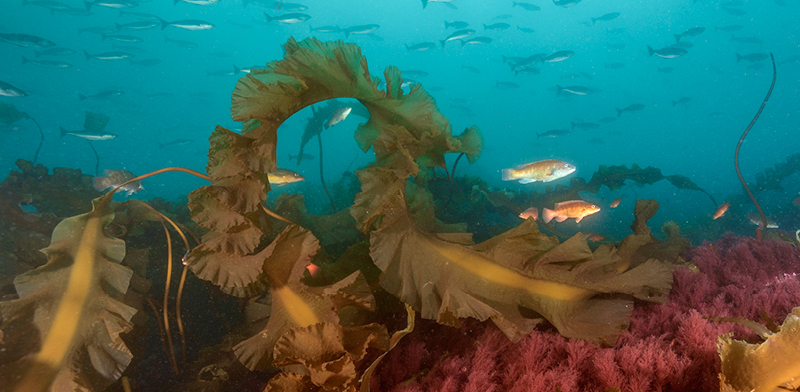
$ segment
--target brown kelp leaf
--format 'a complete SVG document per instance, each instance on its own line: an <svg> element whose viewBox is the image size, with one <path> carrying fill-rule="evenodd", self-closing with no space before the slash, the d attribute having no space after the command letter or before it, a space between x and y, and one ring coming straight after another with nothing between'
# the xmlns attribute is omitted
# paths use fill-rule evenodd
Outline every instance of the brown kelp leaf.
<svg viewBox="0 0 800 392"><path fill-rule="evenodd" d="M732 339L729 334L720 337L718 350L722 361L721 366L721 387L741 391L763 392L782 390L784 385L795 385L800 377L800 346L800 308L794 308L786 318L779 332L769 336L766 341L760 344L750 344L746 342Z"/></svg>
<svg viewBox="0 0 800 392"><path fill-rule="evenodd" d="M295 194L292 195L286 194L279 195L276 203L275 212L291 221L296 223L301 226L310 230L319 241L322 246L345 243L352 243L358 241L363 235L356 227L356 222L350 214L349 209L344 209L329 215L320 215L308 214L305 205L303 195Z"/></svg>
<svg viewBox="0 0 800 392"><path fill-rule="evenodd" d="M601 165L598 171L593 175L591 179L586 185L585 191L596 193L599 191L601 185L606 185L613 191L617 190L625 186L625 181L630 180L634 181L641 185L655 183L665 178L660 170L652 167L642 168L636 164L632 164L630 170L626 165L612 166Z"/></svg>
<svg viewBox="0 0 800 392"><path fill-rule="evenodd" d="M769 336L773 334L765 325L755 321L746 318L740 317L710 317L709 320L716 322L729 322L738 324L743 326L749 329L756 334L761 338L765 340L769 338Z"/></svg>
<svg viewBox="0 0 800 392"><path fill-rule="evenodd" d="M87 111L86 110L85 115L84 129L89 131L98 132L104 130L108 122L110 121L110 117L104 114Z"/></svg>
<svg viewBox="0 0 800 392"><path fill-rule="evenodd" d="M132 275L132 270L119 264L125 255L125 243L104 233L103 228L111 222L114 216L107 199L95 199L92 212L62 220L54 230L50 246L42 250L48 257L48 264L18 276L14 283L20 299L0 303L4 329L19 325L30 325L42 347L27 346L28 352L15 353L20 359L15 362L4 364L0 370L0 385L10 386L21 381L20 377L30 369L40 367L44 364L52 368L40 375L28 374L20 387L29 388L31 380L44 386L51 385L51 390L102 390L119 378L133 357L119 335L132 330L131 318L136 310L116 300L126 292Z"/></svg>
<svg viewBox="0 0 800 392"><path fill-rule="evenodd" d="M274 359L273 364L278 367L294 365L302 365L308 373L313 384L328 389L343 389L354 381L356 376L354 363L342 346L338 325L327 322L322 322L306 327L295 327L286 332L275 344Z"/></svg>
<svg viewBox="0 0 800 392"><path fill-rule="evenodd" d="M664 297L671 284L671 269L657 264L642 265L640 270L618 271L608 267L620 264L615 254L596 259L589 251L582 235L559 245L554 245L553 240L539 232L536 225L528 221L507 235L471 247L445 242L420 231L401 207L395 206L395 213L386 217L380 229L371 234L371 256L382 271L381 286L419 311L424 318L434 319L444 324L457 324L459 318L472 317L482 320L491 318L508 337L515 341L531 331L537 321L523 318L519 311L519 306L534 310L554 325L564 336L589 340L601 344L614 344L620 332L628 326L633 300L618 296L606 297L603 293L624 293L647 299L651 290L644 287L659 287L659 298ZM500 256L509 255L513 247L519 247L524 255L534 257L523 269L506 264L506 260ZM510 260L514 265L522 264L520 260ZM552 254L542 251L550 246Z"/></svg>
<svg viewBox="0 0 800 392"><path fill-rule="evenodd" d="M647 200L643 199L638 199L636 202L634 211L635 219L631 226L631 230L637 235L648 235L651 233L650 229L647 225L647 221L653 217L659 208L659 203L654 199Z"/></svg>
<svg viewBox="0 0 800 392"><path fill-rule="evenodd" d="M15 105L8 103L0 102L0 122L7 124L11 124L20 120L31 118L27 114L16 109Z"/></svg>

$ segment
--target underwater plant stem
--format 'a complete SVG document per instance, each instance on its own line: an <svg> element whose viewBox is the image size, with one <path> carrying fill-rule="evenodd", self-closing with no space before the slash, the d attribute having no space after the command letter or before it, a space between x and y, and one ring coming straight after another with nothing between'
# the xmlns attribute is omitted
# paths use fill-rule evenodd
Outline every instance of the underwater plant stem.
<svg viewBox="0 0 800 392"><path fill-rule="evenodd" d="M276 219L286 223L289 224L295 224L295 223L287 219L268 209L263 205L261 205L262 209L270 216Z"/></svg>
<svg viewBox="0 0 800 392"><path fill-rule="evenodd" d="M320 173L320 177L322 185L330 201L332 208L333 212L336 212L336 207L333 199L326 185L324 180L323 169L323 148L321 138L321 130L317 133L319 144L319 155Z"/></svg>
<svg viewBox="0 0 800 392"><path fill-rule="evenodd" d="M166 278L165 288L163 302L162 316L164 320L164 328L170 354L169 359L174 371L175 375L180 374L175 356L172 339L169 327L168 312L168 300L172 270L172 245L170 233L163 221L161 223L167 239L167 248L168 254Z"/></svg>
<svg viewBox="0 0 800 392"><path fill-rule="evenodd" d="M213 180L208 175L189 169L181 167L167 167L134 178L122 184L111 190L108 194L112 194L116 192L123 187L133 182L139 181L146 178L162 173L172 171L177 171L187 173L208 181Z"/></svg>
<svg viewBox="0 0 800 392"><path fill-rule="evenodd" d="M36 120L30 117L28 118L32 121L33 121L39 130L40 136L40 141L35 153L34 158L31 165L35 166L38 159L38 157L44 142L44 135L43 131L41 127Z"/></svg>
<svg viewBox="0 0 800 392"><path fill-rule="evenodd" d="M407 325L405 329L397 331L391 336L388 350L375 359L371 365L364 371L359 381L361 385L359 391L362 392L370 392L370 381L372 375L381 361L399 342L404 336L412 332L415 327L415 312L411 306L412 305L405 304L405 308L407 312Z"/></svg>
<svg viewBox="0 0 800 392"><path fill-rule="evenodd" d="M160 332L160 336L164 352L166 357L169 357L169 353L165 339L165 334L163 325L162 321L159 316L159 312L157 308L153 302L151 298L146 298L146 302L149 304L153 311L155 318L157 324Z"/></svg>
<svg viewBox="0 0 800 392"><path fill-rule="evenodd" d="M99 174L100 158L98 153L91 142L92 141L87 141L87 142L92 150L96 158L95 172L95 176L99 176Z"/></svg>
<svg viewBox="0 0 800 392"><path fill-rule="evenodd" d="M739 167L739 155L741 146L745 138L761 114L774 88L777 73L774 55L770 53L773 69L773 76L770 88L759 109L751 122L748 126L739 140L735 151L734 162L736 171L739 179L742 185L760 213L763 225L759 225L757 229L756 228L757 239L761 241L762 235L762 230L765 230L767 226L767 220L764 212L744 180Z"/></svg>
<svg viewBox="0 0 800 392"><path fill-rule="evenodd" d="M187 360L186 347L186 343L184 327L182 322L181 309L182 296L188 270L188 263L183 263L183 267L181 276L178 288L176 300L176 319L181 341L182 366L186 366Z"/></svg>

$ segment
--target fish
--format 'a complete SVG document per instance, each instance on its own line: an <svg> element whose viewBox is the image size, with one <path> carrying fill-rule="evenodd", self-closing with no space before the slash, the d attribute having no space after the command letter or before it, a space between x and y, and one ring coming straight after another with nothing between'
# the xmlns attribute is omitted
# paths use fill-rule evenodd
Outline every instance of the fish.
<svg viewBox="0 0 800 392"><path fill-rule="evenodd" d="M502 169L502 181L511 181L518 180L520 184L526 184L538 181L543 182L550 182L562 178L575 172L576 167L566 162L558 160L544 160L535 162L516 166L516 168Z"/></svg>
<svg viewBox="0 0 800 392"><path fill-rule="evenodd" d="M553 0L553 3L557 6L565 8L570 7L579 3L582 0Z"/></svg>
<svg viewBox="0 0 800 392"><path fill-rule="evenodd" d="M513 63L509 63L512 69L523 68L529 67L543 61L543 59L547 56L546 53L538 53L540 54L535 54L522 59Z"/></svg>
<svg viewBox="0 0 800 392"><path fill-rule="evenodd" d="M484 30L487 30L500 31L508 29L511 26L507 23L505 23L499 22L501 23L496 23L489 25L483 24Z"/></svg>
<svg viewBox="0 0 800 392"><path fill-rule="evenodd" d="M369 34L375 31L381 27L377 24L367 24L365 25L357 25L348 27L341 30L341 32L345 34L345 37L349 37L350 34Z"/></svg>
<svg viewBox="0 0 800 392"><path fill-rule="evenodd" d="M737 25L728 25L724 26L714 27L715 31L734 32L741 30L742 30L745 26L736 24Z"/></svg>
<svg viewBox="0 0 800 392"><path fill-rule="evenodd" d="M313 277L317 275L319 273L320 267L312 263L310 263L307 267L306 265L306 269L311 277Z"/></svg>
<svg viewBox="0 0 800 392"><path fill-rule="evenodd" d="M138 12L125 11L124 9L119 9L119 17L127 16L142 20L150 20L159 21L160 17L156 15L148 13Z"/></svg>
<svg viewBox="0 0 800 392"><path fill-rule="evenodd" d="M173 0L173 4L176 5L180 2L183 2L196 5L202 5L200 6L206 5L210 5L215 4L220 0Z"/></svg>
<svg viewBox="0 0 800 392"><path fill-rule="evenodd" d="M657 69L659 73L671 73L673 70L674 72L674 67L658 67Z"/></svg>
<svg viewBox="0 0 800 392"><path fill-rule="evenodd" d="M183 48L192 49L196 48L199 46L197 43L189 41L183 40L172 39L166 36L164 36L165 42L168 42L175 45Z"/></svg>
<svg viewBox="0 0 800 392"><path fill-rule="evenodd" d="M139 5L136 1L118 0L97 0L92 2L88 1L84 1L85 9L90 11L93 6L99 6L118 9L125 8L134 8Z"/></svg>
<svg viewBox="0 0 800 392"><path fill-rule="evenodd" d="M736 59L738 64L741 60L744 60L750 62L754 62L761 61L765 59L769 58L769 55L765 53L754 53L743 55L736 53Z"/></svg>
<svg viewBox="0 0 800 392"><path fill-rule="evenodd" d="M678 101L674 100L672 101L673 107L674 107L679 104L685 104L691 101L693 99L690 97L682 97L677 100Z"/></svg>
<svg viewBox="0 0 800 392"><path fill-rule="evenodd" d="M684 49L680 48L672 47L666 47L661 49L655 50L648 45L647 48L650 56L654 55L654 54L660 57L668 59L676 58L684 55L688 53L688 51Z"/></svg>
<svg viewBox="0 0 800 392"><path fill-rule="evenodd" d="M684 49L688 50L694 46L692 43L684 41L680 41L675 44L668 46L670 47Z"/></svg>
<svg viewBox="0 0 800 392"><path fill-rule="evenodd" d="M100 132L84 130L78 131L68 131L62 127L60 127L60 131L61 137L68 135L74 136L85 139L91 141L97 141L108 140L116 138L115 134L104 132Z"/></svg>
<svg viewBox="0 0 800 392"><path fill-rule="evenodd" d="M431 2L448 3L454 0L420 0L422 1L423 9L425 9L428 3Z"/></svg>
<svg viewBox="0 0 800 392"><path fill-rule="evenodd" d="M724 10L730 14L736 16L742 16L746 14L746 12L740 9L734 8L723 7L723 11Z"/></svg>
<svg viewBox="0 0 800 392"><path fill-rule="evenodd" d="M793 55L795 56L791 56L778 62L778 64L782 65L787 64L793 63L800 62L800 55Z"/></svg>
<svg viewBox="0 0 800 392"><path fill-rule="evenodd" d="M540 70L536 68L531 67L528 67L517 70L514 70L516 76L521 73L524 74L536 75L540 74Z"/></svg>
<svg viewBox="0 0 800 392"><path fill-rule="evenodd" d="M79 100L92 99L97 99L104 100L120 96L124 94L124 91L118 90L107 90L93 95L88 95L78 94Z"/></svg>
<svg viewBox="0 0 800 392"><path fill-rule="evenodd" d="M190 19L181 20L170 22L165 21L167 20L161 20L161 30L163 30L167 27L170 26L192 31L196 31L213 29L215 25L207 21Z"/></svg>
<svg viewBox="0 0 800 392"><path fill-rule="evenodd" d="M681 38L686 37L691 37L696 36L702 33L706 30L704 27L694 27L687 30L680 34L673 34L674 38L675 36L676 42L679 42Z"/></svg>
<svg viewBox="0 0 800 392"><path fill-rule="evenodd" d="M534 31L534 29L525 27L520 27L522 26L517 25L519 31L521 31L525 33L533 33Z"/></svg>
<svg viewBox="0 0 800 392"><path fill-rule="evenodd" d="M608 13L601 16L597 18L591 18L592 24L593 25L595 25L596 21L610 21L615 19L621 15L621 13L617 12L611 12L613 13Z"/></svg>
<svg viewBox="0 0 800 392"><path fill-rule="evenodd" d="M352 111L352 107L342 107L335 111L327 121L324 125L324 128L327 129L346 119Z"/></svg>
<svg viewBox="0 0 800 392"><path fill-rule="evenodd" d="M763 227L763 221L760 214L756 212L751 211L746 214L746 217L751 223L760 227ZM767 229L775 229L779 228L778 224L769 217L766 217L767 221Z"/></svg>
<svg viewBox="0 0 800 392"><path fill-rule="evenodd" d="M530 3L522 2L513 2L512 8L518 6L524 9L524 10L533 11L538 11L542 9L538 6Z"/></svg>
<svg viewBox="0 0 800 392"><path fill-rule="evenodd" d="M138 21L125 24L121 24L115 23L116 28L117 32L124 29L133 30L152 29L161 26L162 30L166 27L169 23L159 18L159 21L147 20ZM90 32L95 32L94 30ZM167 25L164 25L165 22Z"/></svg>
<svg viewBox="0 0 800 392"><path fill-rule="evenodd" d="M620 202L621 202L621 198L616 198L609 204L609 208L611 208L613 209L619 206Z"/></svg>
<svg viewBox="0 0 800 392"><path fill-rule="evenodd" d="M311 32L332 33L336 33L341 31L341 29L338 25L336 26L321 26L316 28L312 27L309 23L309 31Z"/></svg>
<svg viewBox="0 0 800 392"><path fill-rule="evenodd" d="M128 59L136 56L130 53L118 51L107 52L96 54L90 54L84 50L84 55L87 60L93 59L106 60L117 60Z"/></svg>
<svg viewBox="0 0 800 392"><path fill-rule="evenodd" d="M563 51L558 51L546 57L541 61L546 62L560 62L570 58L571 57L575 54L575 52L567 50Z"/></svg>
<svg viewBox="0 0 800 392"><path fill-rule="evenodd" d="M588 233L586 237L587 240L594 242L600 242L605 240L606 239L605 236L599 234L593 233Z"/></svg>
<svg viewBox="0 0 800 392"><path fill-rule="evenodd" d="M519 218L527 220L527 219L531 218L535 221L539 220L538 219L538 209L535 207L531 207L519 214Z"/></svg>
<svg viewBox="0 0 800 392"><path fill-rule="evenodd" d="M480 74L481 72L480 70L474 67L465 65L461 65L461 69L463 69L472 72L476 74Z"/></svg>
<svg viewBox="0 0 800 392"><path fill-rule="evenodd" d="M421 42L423 43L415 44L410 46L406 44L405 46L408 52L409 51L419 51L417 52L426 51L432 49L436 47L435 43L431 42Z"/></svg>
<svg viewBox="0 0 800 392"><path fill-rule="evenodd" d="M521 87L517 84L512 82L497 81L495 87L496 88L502 90L512 89Z"/></svg>
<svg viewBox="0 0 800 392"><path fill-rule="evenodd" d="M133 36L113 34L109 35L110 34L101 34L102 40L106 40L108 39L119 42L130 43L136 43L143 42L143 39Z"/></svg>
<svg viewBox="0 0 800 392"><path fill-rule="evenodd" d="M180 147L188 145L194 142L190 139L177 139L172 141L164 143L158 143L160 149L161 148Z"/></svg>
<svg viewBox="0 0 800 392"><path fill-rule="evenodd" d="M554 130L550 130L543 133L537 133L537 139L540 138L544 137L549 138L554 138L558 136L565 135L571 133L571 129L556 129Z"/></svg>
<svg viewBox="0 0 800 392"><path fill-rule="evenodd" d="M70 6L66 4L60 2L49 0L22 0L22 6L31 5L42 7L51 10L51 12L56 11L63 9L70 8Z"/></svg>
<svg viewBox="0 0 800 392"><path fill-rule="evenodd" d="M570 218L574 218L578 224L585 217L596 213L602 210L597 205L581 200L573 200L559 203L556 203L554 209L552 210L545 208L543 210L543 222L548 223L554 219L558 222L562 222Z"/></svg>
<svg viewBox="0 0 800 392"><path fill-rule="evenodd" d="M576 85L572 86L568 86L562 87L564 86L557 85L557 95L559 95L563 92L567 92L576 95L584 96L586 95L593 94L594 90L588 87Z"/></svg>
<svg viewBox="0 0 800 392"><path fill-rule="evenodd" d="M302 4L296 3L286 3L282 1L271 1L262 3L269 8L277 11L296 12L300 12L308 10L308 7Z"/></svg>
<svg viewBox="0 0 800 392"><path fill-rule="evenodd" d="M67 48L59 47L50 48L40 51L35 51L35 57L38 58L41 56L62 56L69 55L77 53L75 50Z"/></svg>
<svg viewBox="0 0 800 392"><path fill-rule="evenodd" d="M492 19L495 20L501 20L510 19L514 16L510 14L502 14L497 16L496 16Z"/></svg>
<svg viewBox="0 0 800 392"><path fill-rule="evenodd" d="M582 122L571 122L571 129L577 128L585 130L595 129L599 127L601 125L596 123Z"/></svg>
<svg viewBox="0 0 800 392"><path fill-rule="evenodd" d="M99 192L101 192L109 188L115 188L124 183L137 177L137 176L130 172L125 170L104 170L102 176L92 178L92 187ZM128 196L134 193L140 192L144 189L140 180L124 186L119 190L126 191Z"/></svg>
<svg viewBox="0 0 800 392"><path fill-rule="evenodd" d="M451 34L444 40L440 40L441 47L444 48L446 43L450 41L457 40L461 40L473 35L476 31L472 29L463 29L456 31Z"/></svg>
<svg viewBox="0 0 800 392"><path fill-rule="evenodd" d="M725 214L728 209L731 203L727 201L717 207L712 217L713 221L721 217Z"/></svg>
<svg viewBox="0 0 800 392"><path fill-rule="evenodd" d="M291 183L302 181L305 179L302 175L293 171L287 169L277 168L275 170L267 174L268 180L271 185L276 185L280 186Z"/></svg>
<svg viewBox="0 0 800 392"><path fill-rule="evenodd" d="M617 113L619 118L623 112L633 112L642 110L645 106L646 105L640 104L632 104L622 109L616 109Z"/></svg>
<svg viewBox="0 0 800 392"><path fill-rule="evenodd" d="M274 21L281 24L295 24L304 22L310 19L312 17L306 14L300 13L289 13L282 15L274 17L265 12L264 13L265 17L267 18L267 22L272 22Z"/></svg>
<svg viewBox="0 0 800 392"><path fill-rule="evenodd" d="M0 81L0 96L13 97L24 97L29 95L22 90L6 82Z"/></svg>
<svg viewBox="0 0 800 392"><path fill-rule="evenodd" d="M92 11L80 8L71 7L67 7L67 8L52 10L53 11L62 13L75 16L89 16L94 14Z"/></svg>
<svg viewBox="0 0 800 392"><path fill-rule="evenodd" d="M151 58L147 58L149 59L137 60L132 60L131 58L130 62L132 65L147 66L154 66L159 64L163 61L161 59Z"/></svg>
<svg viewBox="0 0 800 392"><path fill-rule="evenodd" d="M39 66L51 68L68 68L72 67L72 64L66 62L47 60L34 60L28 59L22 55L22 64L31 63Z"/></svg>
<svg viewBox="0 0 800 392"><path fill-rule="evenodd" d="M424 71L418 70L406 70L401 72L403 75L412 78L421 78L425 77L429 75L429 73Z"/></svg>
<svg viewBox="0 0 800 392"><path fill-rule="evenodd" d="M8 42L14 45L22 47L43 48L52 47L57 45L53 42L43 38L31 35L23 34L6 34L0 33L0 41Z"/></svg>
<svg viewBox="0 0 800 392"><path fill-rule="evenodd" d="M755 37L737 37L733 35L731 37L731 41L735 41L741 43L758 45L764 43L762 42L764 41L759 38Z"/></svg>
<svg viewBox="0 0 800 392"><path fill-rule="evenodd" d="M458 30L464 29L470 25L466 22L460 21L455 21L451 22L445 21L444 24L445 24L445 28L448 29L452 27Z"/></svg>
<svg viewBox="0 0 800 392"><path fill-rule="evenodd" d="M460 40L461 46L462 48L466 45L479 45L492 43L493 39L488 37L475 37L473 38L472 38Z"/></svg>

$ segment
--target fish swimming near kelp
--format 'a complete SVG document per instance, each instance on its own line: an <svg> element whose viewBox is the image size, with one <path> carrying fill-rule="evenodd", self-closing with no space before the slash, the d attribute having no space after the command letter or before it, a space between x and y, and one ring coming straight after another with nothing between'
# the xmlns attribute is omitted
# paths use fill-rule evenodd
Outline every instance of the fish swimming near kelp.
<svg viewBox="0 0 800 392"><path fill-rule="evenodd" d="M136 177L133 173L125 170L104 170L104 176L94 177L92 179L92 185L96 191L101 192L109 188L114 188ZM120 188L120 190L126 191L128 196L143 190L143 187L141 181L135 181Z"/></svg>
<svg viewBox="0 0 800 392"><path fill-rule="evenodd" d="M574 172L576 167L568 163L557 160L543 160L536 162L520 165L512 169L503 169L502 174L502 180L507 181L518 180L521 185L538 181L547 182L562 178Z"/></svg>
<svg viewBox="0 0 800 392"><path fill-rule="evenodd" d="M277 168L273 171L268 173L268 179L270 184L281 186L286 184L303 181L305 178L300 174L290 170L281 168Z"/></svg>
<svg viewBox="0 0 800 392"><path fill-rule="evenodd" d="M538 219L538 209L535 207L531 207L519 214L519 218L524 219L532 218L535 221L539 220Z"/></svg>
<svg viewBox="0 0 800 392"><path fill-rule="evenodd" d="M85 139L91 141L95 141L115 139L116 135L111 133L100 131L81 130L79 131L69 131L60 126L60 131L61 137L68 135L74 136Z"/></svg>
<svg viewBox="0 0 800 392"><path fill-rule="evenodd" d="M621 198L616 198L610 203L609 207L613 209L614 208L618 207L621 201Z"/></svg>
<svg viewBox="0 0 800 392"><path fill-rule="evenodd" d="M594 204L580 200L575 200L571 201L567 201L555 204L554 210L543 208L543 222L548 223L554 219L558 222L562 222L570 218L574 218L578 224L584 217L600 212L600 207Z"/></svg>
<svg viewBox="0 0 800 392"><path fill-rule="evenodd" d="M730 205L730 202L726 202L722 204L715 210L715 211L712 217L713 221L721 217L725 214L728 209Z"/></svg>
<svg viewBox="0 0 800 392"><path fill-rule="evenodd" d="M763 227L763 222L759 213L753 212L751 211L746 214L746 217L751 223L760 227ZM766 228L775 229L779 228L779 225L775 221L768 217L766 217L767 221L767 225Z"/></svg>
<svg viewBox="0 0 800 392"><path fill-rule="evenodd" d="M352 107L344 107L337 110L331 116L324 125L324 128L327 129L333 126L346 119L352 111Z"/></svg>

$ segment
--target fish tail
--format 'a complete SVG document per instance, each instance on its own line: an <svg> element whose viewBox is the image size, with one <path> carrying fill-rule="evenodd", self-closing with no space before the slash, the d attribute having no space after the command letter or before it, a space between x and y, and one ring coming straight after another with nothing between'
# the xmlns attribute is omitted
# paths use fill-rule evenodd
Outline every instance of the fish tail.
<svg viewBox="0 0 800 392"><path fill-rule="evenodd" d="M344 32L345 37L348 38L349 38L350 31L346 30Z"/></svg>
<svg viewBox="0 0 800 392"><path fill-rule="evenodd" d="M736 58L738 64L743 58L743 56L737 53L736 54Z"/></svg>
<svg viewBox="0 0 800 392"><path fill-rule="evenodd" d="M101 33L101 40L105 41L107 39L107 35L105 33Z"/></svg>
<svg viewBox="0 0 800 392"><path fill-rule="evenodd" d="M678 101L673 100L672 103L673 107L675 107L678 103Z"/></svg>
<svg viewBox="0 0 800 392"><path fill-rule="evenodd" d="M502 180L504 181L508 181L515 180L515 172L517 172L513 169L503 169L502 172Z"/></svg>
<svg viewBox="0 0 800 392"><path fill-rule="evenodd" d="M92 184L93 188L99 192L101 192L109 187L108 181L107 183L108 178L104 177L93 177L92 180Z"/></svg>
<svg viewBox="0 0 800 392"><path fill-rule="evenodd" d="M274 18L269 15L268 13L264 12L264 14L267 19L268 23L272 21Z"/></svg>
<svg viewBox="0 0 800 392"><path fill-rule="evenodd" d="M121 29L121 25L115 22L115 24L117 32L119 32Z"/></svg>
<svg viewBox="0 0 800 392"><path fill-rule="evenodd" d="M595 18L591 18L592 23L593 27L595 24L597 19Z"/></svg>
<svg viewBox="0 0 800 392"><path fill-rule="evenodd" d="M445 21L444 20L445 29L448 29L449 28L451 24L449 22Z"/></svg>
<svg viewBox="0 0 800 392"><path fill-rule="evenodd" d="M652 56L655 52L655 51L652 47L648 45L647 47L649 54L649 56Z"/></svg>
<svg viewBox="0 0 800 392"><path fill-rule="evenodd" d="M173 5L177 5L178 4L180 0L173 0Z"/></svg>
<svg viewBox="0 0 800 392"><path fill-rule="evenodd" d="M564 88L562 86L558 85L556 86L557 88L557 96L561 94L563 92Z"/></svg>
<svg viewBox="0 0 800 392"><path fill-rule="evenodd" d="M616 110L618 114L618 116L619 118L624 111L623 109L619 109L617 108Z"/></svg>
<svg viewBox="0 0 800 392"><path fill-rule="evenodd" d="M60 133L61 137L65 137L63 136L67 135L68 131L62 127L60 127Z"/></svg>
<svg viewBox="0 0 800 392"><path fill-rule="evenodd" d="M125 12L121 9L119 9L119 17L123 17L125 14Z"/></svg>
<svg viewBox="0 0 800 392"><path fill-rule="evenodd" d="M674 36L676 41L676 43L681 41L680 40L682 36L681 34L674 34Z"/></svg>
<svg viewBox="0 0 800 392"><path fill-rule="evenodd" d="M42 53L38 51L35 51L35 58L39 58L40 57Z"/></svg>
<svg viewBox="0 0 800 392"><path fill-rule="evenodd" d="M545 223L549 223L553 218L557 216L557 212L546 208L543 208L542 215L543 220Z"/></svg>
<svg viewBox="0 0 800 392"><path fill-rule="evenodd" d="M571 130L575 130L574 129L576 125L575 122L572 122L571 120Z"/></svg>
<svg viewBox="0 0 800 392"><path fill-rule="evenodd" d="M423 9L425 9L428 3L428 0L421 0L422 2Z"/></svg>
<svg viewBox="0 0 800 392"><path fill-rule="evenodd" d="M22 64L24 64L29 62L31 61L24 56L22 56Z"/></svg>
<svg viewBox="0 0 800 392"><path fill-rule="evenodd" d="M86 59L87 60L91 59L92 56L86 51L84 50L83 52Z"/></svg>
<svg viewBox="0 0 800 392"><path fill-rule="evenodd" d="M161 26L161 30L163 30L170 24L166 20L160 19Z"/></svg>
<svg viewBox="0 0 800 392"><path fill-rule="evenodd" d="M444 48L445 48L446 40L440 40L441 47Z"/></svg>
<svg viewBox="0 0 800 392"><path fill-rule="evenodd" d="M309 33L313 32L314 30L311 24L309 24Z"/></svg>
<svg viewBox="0 0 800 392"><path fill-rule="evenodd" d="M251 0L242 0L243 6L243 8L246 8L250 1Z"/></svg>
<svg viewBox="0 0 800 392"><path fill-rule="evenodd" d="M504 55L501 56L502 58L503 63L506 63L508 59L508 57Z"/></svg>
<svg viewBox="0 0 800 392"><path fill-rule="evenodd" d="M408 50L406 51L410 51L410 49L408 45L409 44L404 44L406 49Z"/></svg>
<svg viewBox="0 0 800 392"><path fill-rule="evenodd" d="M461 44L462 49L463 48L465 44L465 40L459 40Z"/></svg>
<svg viewBox="0 0 800 392"><path fill-rule="evenodd" d="M93 6L93 3L88 1L84 1L84 5L87 11L90 11L92 6Z"/></svg>
<svg viewBox="0 0 800 392"><path fill-rule="evenodd" d="M234 64L232 64L234 70L234 74L236 74L242 71L241 70L240 68L239 68Z"/></svg>
<svg viewBox="0 0 800 392"><path fill-rule="evenodd" d="M81 100L81 101L86 99L87 97L84 95L80 93L78 95L79 100Z"/></svg>

